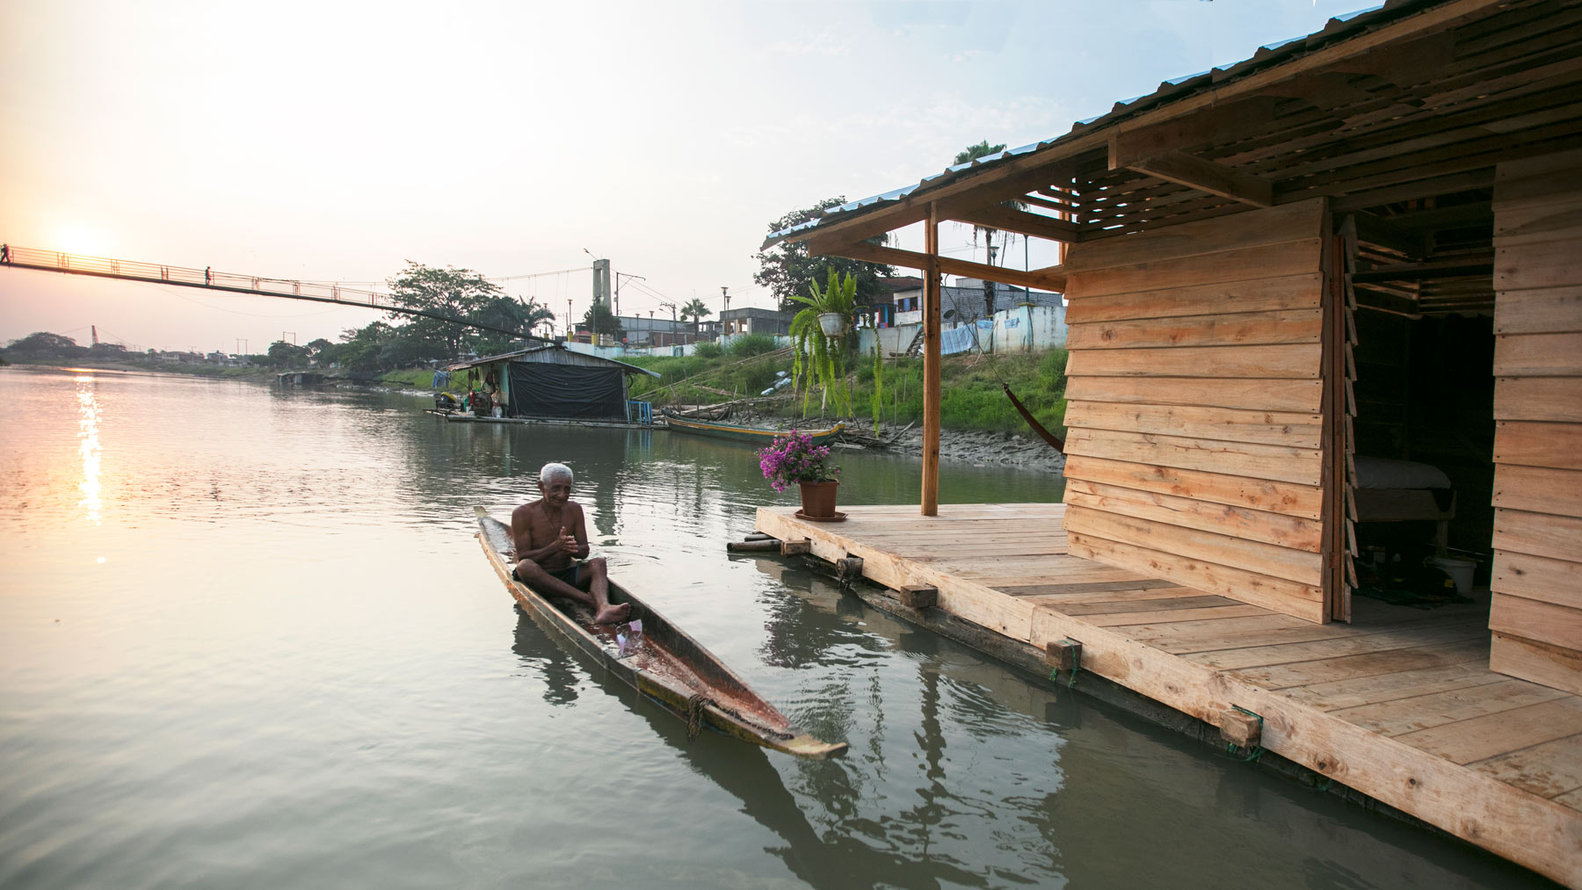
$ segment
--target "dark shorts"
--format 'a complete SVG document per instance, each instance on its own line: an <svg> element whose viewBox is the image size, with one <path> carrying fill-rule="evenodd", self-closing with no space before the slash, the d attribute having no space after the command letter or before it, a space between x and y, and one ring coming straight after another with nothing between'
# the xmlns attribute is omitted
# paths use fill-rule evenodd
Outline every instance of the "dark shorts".
<svg viewBox="0 0 1582 890"><path fill-rule="evenodd" d="M579 572L581 565L580 563L575 563L566 568L558 571L549 571L548 574L573 587L577 587L580 576ZM516 573L514 566L511 573L513 579L519 581L523 580Z"/></svg>

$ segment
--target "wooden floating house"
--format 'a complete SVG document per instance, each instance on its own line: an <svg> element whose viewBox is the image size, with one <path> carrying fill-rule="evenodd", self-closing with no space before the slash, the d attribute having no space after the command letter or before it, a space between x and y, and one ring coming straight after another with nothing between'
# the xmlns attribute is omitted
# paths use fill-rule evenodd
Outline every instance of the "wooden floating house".
<svg viewBox="0 0 1582 890"><path fill-rule="evenodd" d="M570 350L559 343L550 343L503 354L462 361L445 367L450 374L468 372L471 388L497 394L504 419L548 419L615 422L629 421L627 376L640 374L658 377L656 373L624 362Z"/></svg>
<svg viewBox="0 0 1582 890"><path fill-rule="evenodd" d="M1171 82L1061 136L946 170L915 185L843 206L765 243L804 241L810 251L918 268L924 280L925 431L922 506L910 519L843 505L852 522L818 528L766 507L758 527L781 538L808 539L823 558L863 557L867 575L893 587L933 585L940 610L1071 663L1075 641L1083 668L1241 736L1235 710L1259 712L1263 747L1555 879L1582 887L1582 39L1582 5L1558 0L1397 0L1212 72ZM943 272L1063 292L1068 302L1066 501L1056 508L938 505L940 277ZM1387 583L1403 555L1488 579L1469 642L1430 610L1419 623L1353 598ZM983 225L1061 244L1059 264L1024 272L939 254L941 221ZM1029 550L995 549L996 568L940 548L1005 516L1021 518L998 531ZM923 250L882 246L869 239L921 223ZM954 528L932 551L905 545Z"/></svg>

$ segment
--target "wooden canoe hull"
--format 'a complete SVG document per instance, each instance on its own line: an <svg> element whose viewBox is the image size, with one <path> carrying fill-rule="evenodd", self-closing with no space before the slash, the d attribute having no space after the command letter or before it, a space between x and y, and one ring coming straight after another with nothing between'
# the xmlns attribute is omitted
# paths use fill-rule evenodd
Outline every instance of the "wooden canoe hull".
<svg viewBox="0 0 1582 890"><path fill-rule="evenodd" d="M775 437L785 435L786 430L769 430L738 425L667 416L666 425L671 429L679 432L754 444L760 447L768 446ZM812 437L814 445L823 445L838 437L844 428L843 422L827 429L799 431Z"/></svg>
<svg viewBox="0 0 1582 890"><path fill-rule="evenodd" d="M827 758L844 752L847 744L823 742L795 726L708 650L626 589L610 583L611 601L632 603L632 617L643 621L643 642L636 652L621 657L614 639L615 629L592 624L590 612L579 604L546 598L512 577L512 564L503 556L510 543L509 528L475 507L479 525L478 538L492 566L519 606L543 630L578 651L605 673L636 689L686 721L693 730L704 726L758 745L803 757Z"/></svg>

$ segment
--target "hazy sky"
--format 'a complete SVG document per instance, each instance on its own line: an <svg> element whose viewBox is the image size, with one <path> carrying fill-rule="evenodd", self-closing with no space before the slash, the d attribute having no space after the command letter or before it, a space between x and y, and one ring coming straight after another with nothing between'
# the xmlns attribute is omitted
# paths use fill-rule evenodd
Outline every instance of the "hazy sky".
<svg viewBox="0 0 1582 890"><path fill-rule="evenodd" d="M718 314L721 286L730 286L733 307L772 303L751 280L769 221L830 196L856 199L908 184L946 167L959 149L983 140L1017 146L1048 138L1170 79L1248 58L1258 46L1318 31L1329 17L1374 5L1365 0L1139 0L752 2L451 2L0 0L0 242L276 278L382 284L410 261L507 277L575 268L584 271L506 281L506 291L581 316L590 301L589 252L622 273L621 313L669 315L659 302L702 298ZM135 347L261 352L289 330L300 344L367 324L379 316L363 310L0 268L0 344L45 329L88 342L91 323L104 339ZM942 249L965 256L971 249L970 229L943 232Z"/></svg>

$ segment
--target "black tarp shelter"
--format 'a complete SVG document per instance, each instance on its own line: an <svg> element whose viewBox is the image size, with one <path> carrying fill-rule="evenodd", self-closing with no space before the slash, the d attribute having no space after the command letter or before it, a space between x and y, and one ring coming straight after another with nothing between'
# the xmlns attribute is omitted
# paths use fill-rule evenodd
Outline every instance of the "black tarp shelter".
<svg viewBox="0 0 1582 890"><path fill-rule="evenodd" d="M492 391L498 388L504 416L597 420L625 420L627 416L627 374L659 375L630 364L568 349L558 343L505 354L474 359L447 366L450 372L469 371L476 375L475 388Z"/></svg>

